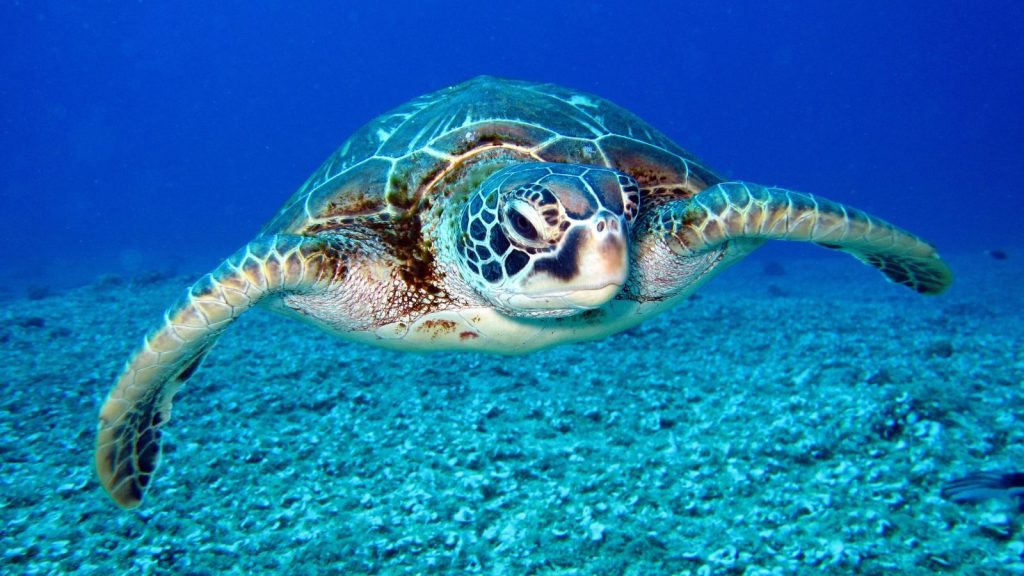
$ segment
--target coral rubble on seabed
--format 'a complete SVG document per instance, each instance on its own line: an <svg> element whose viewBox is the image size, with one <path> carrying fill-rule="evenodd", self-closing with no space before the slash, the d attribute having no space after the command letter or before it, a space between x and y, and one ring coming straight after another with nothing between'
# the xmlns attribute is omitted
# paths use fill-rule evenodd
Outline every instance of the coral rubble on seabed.
<svg viewBox="0 0 1024 576"><path fill-rule="evenodd" d="M0 404L0 570L11 573L95 573L210 574L285 571L291 574L470 572L493 574L623 574L960 573L1017 574L1024 572L1022 518L1005 502L957 505L939 497L942 482L971 470L1024 465L1022 322L1024 270L1012 260L968 259L953 259L958 284L943 298L925 299L890 284L847 259L788 261L768 277L752 264L725 273L684 306L623 335L518 358L467 354L409 355L350 344L265 312L249 313L230 330L177 398L163 463L148 499L135 511L121 511L100 491L91 466L96 410L127 354L189 281L178 277L138 287L116 282L0 302L2 352L7 372Z"/></svg>

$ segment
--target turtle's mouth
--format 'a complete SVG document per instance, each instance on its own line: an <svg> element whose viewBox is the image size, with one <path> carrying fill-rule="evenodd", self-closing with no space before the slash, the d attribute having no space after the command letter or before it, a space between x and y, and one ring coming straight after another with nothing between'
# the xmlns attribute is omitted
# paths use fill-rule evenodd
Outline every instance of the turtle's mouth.
<svg viewBox="0 0 1024 576"><path fill-rule="evenodd" d="M603 284L590 287L581 287L568 290L551 291L532 294L519 294L512 296L509 300L509 305L514 308L525 310L556 310L561 309L568 312L589 310L597 308L614 298L621 290L624 284L617 282L608 282Z"/></svg>

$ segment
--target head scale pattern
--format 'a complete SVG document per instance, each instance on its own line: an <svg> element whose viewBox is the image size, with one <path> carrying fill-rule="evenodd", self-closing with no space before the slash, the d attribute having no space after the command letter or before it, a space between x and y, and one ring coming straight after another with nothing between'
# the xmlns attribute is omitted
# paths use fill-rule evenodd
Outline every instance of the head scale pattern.
<svg viewBox="0 0 1024 576"><path fill-rule="evenodd" d="M505 313L521 316L547 316L572 314L592 307L595 291L614 296L628 272L628 243L629 227L639 211L639 188L631 176L604 167L546 163L525 163L502 169L490 177L472 194L459 218L459 233L456 242L457 259L464 277L477 291Z"/></svg>

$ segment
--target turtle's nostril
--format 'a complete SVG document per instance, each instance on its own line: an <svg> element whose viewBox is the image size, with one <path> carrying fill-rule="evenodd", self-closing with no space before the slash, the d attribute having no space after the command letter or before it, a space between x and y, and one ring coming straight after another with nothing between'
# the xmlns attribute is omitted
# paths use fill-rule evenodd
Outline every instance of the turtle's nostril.
<svg viewBox="0 0 1024 576"><path fill-rule="evenodd" d="M602 211L596 219L593 230L600 235L619 233L622 228L621 217L613 214L607 211Z"/></svg>

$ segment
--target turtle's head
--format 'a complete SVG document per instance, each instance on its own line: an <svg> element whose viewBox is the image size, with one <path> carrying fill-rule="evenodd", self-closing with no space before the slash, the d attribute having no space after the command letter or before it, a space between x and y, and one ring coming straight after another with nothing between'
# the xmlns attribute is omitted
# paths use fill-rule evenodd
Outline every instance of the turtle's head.
<svg viewBox="0 0 1024 576"><path fill-rule="evenodd" d="M613 298L625 284L629 270L629 228L639 209L639 190L635 181L627 175L604 167L546 163L527 163L505 168L490 176L468 199L458 221L458 232L455 244L457 261L463 276L482 296L504 313L514 316L564 316L599 307Z"/></svg>

